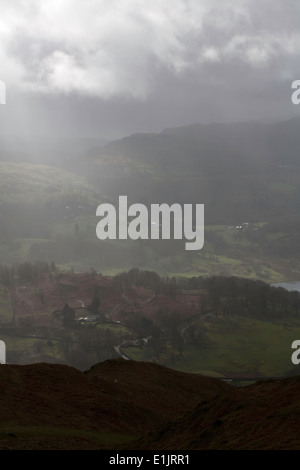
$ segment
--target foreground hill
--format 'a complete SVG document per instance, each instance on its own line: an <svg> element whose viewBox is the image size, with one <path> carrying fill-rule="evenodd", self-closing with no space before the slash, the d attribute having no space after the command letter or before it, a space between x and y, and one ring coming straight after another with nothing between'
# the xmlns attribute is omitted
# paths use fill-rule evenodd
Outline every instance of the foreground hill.
<svg viewBox="0 0 300 470"><path fill-rule="evenodd" d="M191 412L186 414L182 419L170 424L149 440L143 440L137 445L144 449L164 449L229 450L300 450L299 432L300 428L299 417L300 408L299 404L300 376L286 379L268 380L237 389L233 389L228 393L207 402L199 405Z"/></svg>
<svg viewBox="0 0 300 470"><path fill-rule="evenodd" d="M149 432L153 432L191 410L202 400L209 400L217 394L225 393L231 386L216 379L173 371L150 363L127 362L121 359L116 359L97 364L85 373L64 365L42 363L24 366L6 365L0 367L0 418L1 422L0 441L0 449L111 449L118 445L121 445Z"/></svg>
<svg viewBox="0 0 300 470"><path fill-rule="evenodd" d="M1 422L0 449L110 449L128 450L133 449L183 449L300 449L298 396L300 389L300 377L294 377L287 379L266 381L236 389L218 379L175 371L153 364L116 359L97 364L84 373L64 365L40 363L26 366L6 365L0 367L0 418Z"/></svg>

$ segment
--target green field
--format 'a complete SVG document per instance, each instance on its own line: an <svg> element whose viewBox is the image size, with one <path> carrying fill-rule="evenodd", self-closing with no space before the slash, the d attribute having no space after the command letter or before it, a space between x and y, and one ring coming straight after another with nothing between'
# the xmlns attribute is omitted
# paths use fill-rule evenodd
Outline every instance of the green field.
<svg viewBox="0 0 300 470"><path fill-rule="evenodd" d="M67 171L50 166L27 163L17 163L0 161L0 194L2 202L7 201L10 203L34 204L38 201L39 204L47 201L64 197L67 203L68 200L72 202L72 198L80 193L87 198L91 198L92 187L87 183L86 179Z"/></svg>
<svg viewBox="0 0 300 470"><path fill-rule="evenodd" d="M169 343L165 347L159 358L152 357L154 361L169 367L187 372L200 373L217 377L226 377L237 376L252 377L283 376L293 371L297 374L297 366L293 365L291 361L292 350L291 345L294 340L300 337L300 320L289 319L285 321L274 320L270 321L264 321L247 317L235 316L224 317L220 316L212 317L206 320L200 321L193 326L196 330L201 329L203 344L196 347L189 344L183 345L182 354L173 351ZM147 360L151 359L151 348L125 347L121 350L133 360Z"/></svg>

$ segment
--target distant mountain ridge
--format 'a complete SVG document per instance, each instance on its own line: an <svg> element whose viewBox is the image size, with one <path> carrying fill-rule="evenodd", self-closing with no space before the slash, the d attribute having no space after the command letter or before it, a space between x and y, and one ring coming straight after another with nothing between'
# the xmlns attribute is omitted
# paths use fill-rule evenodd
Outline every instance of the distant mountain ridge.
<svg viewBox="0 0 300 470"><path fill-rule="evenodd" d="M84 160L89 179L102 191L112 199L121 194L126 194L133 200L152 202L204 203L206 207L207 223L231 223L240 218L254 222L268 220L269 216L278 217L278 209L283 199L285 207L293 213L298 206L298 196L297 192L300 167L300 117L269 124L256 122L197 124L181 127L165 129L158 133L137 133L109 143L101 148L95 148L86 154Z"/></svg>
<svg viewBox="0 0 300 470"><path fill-rule="evenodd" d="M271 161L279 161L287 163L291 158L294 163L300 164L299 154L300 146L300 116L283 121L279 121L274 123L247 122L227 123L196 124L188 126L164 129L160 134L167 135L174 135L199 141L199 143L209 141L217 141L221 142L225 145L231 142L235 141L240 147L241 154L243 154L243 145L247 148L254 146L255 150L260 152L269 150L269 157L271 157ZM270 151L274 152L273 156Z"/></svg>
<svg viewBox="0 0 300 470"><path fill-rule="evenodd" d="M101 148L95 148L89 152L90 158L96 159L105 156L112 158L123 158L128 161L145 163L155 168L159 171L168 171L177 176L183 175L213 176L233 174L253 174L263 171L268 171L270 166L281 164L300 165L300 118L294 118L289 120L270 124L254 122L201 124L172 128L167 128L158 133L137 133L111 142Z"/></svg>

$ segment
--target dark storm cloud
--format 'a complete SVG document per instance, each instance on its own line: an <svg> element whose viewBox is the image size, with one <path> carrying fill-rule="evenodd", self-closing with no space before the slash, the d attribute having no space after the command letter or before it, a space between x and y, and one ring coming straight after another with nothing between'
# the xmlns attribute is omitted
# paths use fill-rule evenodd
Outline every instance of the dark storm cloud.
<svg viewBox="0 0 300 470"><path fill-rule="evenodd" d="M10 91L12 106L31 104L27 112L27 127L35 125L41 132L62 130L87 133L126 133L145 130L156 130L169 125L187 124L197 121L255 119L274 117L274 113L286 115L297 112L290 102L290 81L300 77L299 63L300 39L299 27L300 7L296 0L154 0L150 2L143 0L89 0L84 2L77 0L21 1L1 1L0 42L1 79L5 80Z"/></svg>

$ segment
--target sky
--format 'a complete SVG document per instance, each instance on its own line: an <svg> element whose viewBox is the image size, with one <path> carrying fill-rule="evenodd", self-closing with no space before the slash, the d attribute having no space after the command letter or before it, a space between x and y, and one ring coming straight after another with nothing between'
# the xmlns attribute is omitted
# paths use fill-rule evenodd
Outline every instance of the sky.
<svg viewBox="0 0 300 470"><path fill-rule="evenodd" d="M300 77L300 0L157 0L0 0L0 78L6 86L6 105L0 104L0 135L9 135L65 137L97 137L108 140L139 132L159 132L167 127L182 126L197 123L282 120L299 115L300 108L291 102L291 83Z"/></svg>

